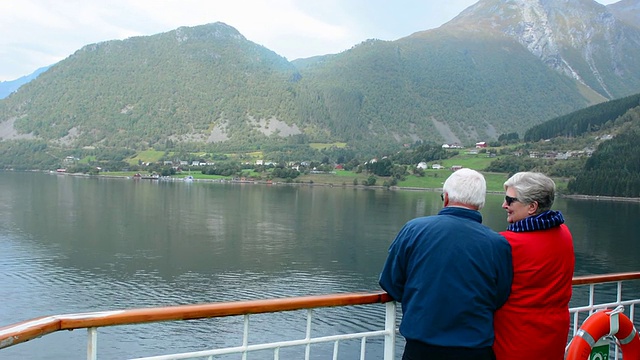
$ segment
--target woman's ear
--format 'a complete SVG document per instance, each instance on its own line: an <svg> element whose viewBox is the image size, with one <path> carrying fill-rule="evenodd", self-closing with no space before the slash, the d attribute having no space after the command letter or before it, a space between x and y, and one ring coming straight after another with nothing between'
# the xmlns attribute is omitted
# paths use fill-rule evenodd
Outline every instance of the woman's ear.
<svg viewBox="0 0 640 360"><path fill-rule="evenodd" d="M533 215L537 213L539 206L538 202L537 201L533 201L526 206L528 207L527 210L529 215Z"/></svg>

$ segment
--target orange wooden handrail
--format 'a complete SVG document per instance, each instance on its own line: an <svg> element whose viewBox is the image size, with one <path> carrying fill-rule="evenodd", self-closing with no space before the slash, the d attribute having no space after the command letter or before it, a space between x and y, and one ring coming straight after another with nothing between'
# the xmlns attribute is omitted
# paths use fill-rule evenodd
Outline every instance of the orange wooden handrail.
<svg viewBox="0 0 640 360"><path fill-rule="evenodd" d="M572 281L572 285L584 285L591 284L612 282L630 280L635 280L640 279L640 272L627 272L625 273L615 273L600 275L574 276Z"/></svg>
<svg viewBox="0 0 640 360"><path fill-rule="evenodd" d="M350 293L270 299L173 306L71 314L42 317L0 327L0 349L31 340L59 330L71 330L85 328L168 321L186 320L254 314L315 308L382 303L392 301L391 297L384 291L370 293ZM599 275L579 276L573 278L572 285L582 285L640 279L640 272L630 272Z"/></svg>
<svg viewBox="0 0 640 360"><path fill-rule="evenodd" d="M59 315L38 318L17 323L0 328L0 349L33 339L56 331L109 326L166 321L187 320L286 311L314 308L381 303L392 301L391 297L386 293L381 291L373 293L351 293L285 298L215 303L161 307Z"/></svg>

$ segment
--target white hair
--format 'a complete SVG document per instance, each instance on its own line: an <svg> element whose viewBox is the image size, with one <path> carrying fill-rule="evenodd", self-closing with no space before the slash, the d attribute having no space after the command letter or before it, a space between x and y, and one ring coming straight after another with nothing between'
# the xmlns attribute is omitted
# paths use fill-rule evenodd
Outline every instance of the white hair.
<svg viewBox="0 0 640 360"><path fill-rule="evenodd" d="M456 171L448 177L443 186L443 192L448 194L449 202L456 202L476 207L479 209L483 208L485 204L486 190L486 182L484 176L480 173L474 170L465 168Z"/></svg>

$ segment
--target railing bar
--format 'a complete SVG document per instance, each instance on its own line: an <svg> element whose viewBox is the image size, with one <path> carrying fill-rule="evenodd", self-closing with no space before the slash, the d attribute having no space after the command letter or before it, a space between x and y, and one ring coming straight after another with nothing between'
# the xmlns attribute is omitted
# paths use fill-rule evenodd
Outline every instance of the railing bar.
<svg viewBox="0 0 640 360"><path fill-rule="evenodd" d="M308 308L307 312L306 337L304 338L308 340L311 339L311 332L313 313L313 309L309 309ZM310 358L310 343L307 343L305 347L305 360L309 360Z"/></svg>
<svg viewBox="0 0 640 360"><path fill-rule="evenodd" d="M88 338L87 355L87 359L90 360L97 360L97 328L93 327L87 328L88 332Z"/></svg>
<svg viewBox="0 0 640 360"><path fill-rule="evenodd" d="M366 348L366 337L363 337L361 340L361 347L360 356L360 360L365 360Z"/></svg>
<svg viewBox="0 0 640 360"><path fill-rule="evenodd" d="M245 348L249 347L248 346L249 326L249 314L245 314L247 315L244 315L244 322L243 337L243 341L242 346ZM242 358L242 360L247 360L247 351L243 351Z"/></svg>
<svg viewBox="0 0 640 360"><path fill-rule="evenodd" d="M636 324L634 323L635 315L635 307L636 303L633 303L629 305L629 316L631 320L632 324ZM617 353L618 349L616 347L616 356L617 358ZM634 325L634 329L635 327L635 325Z"/></svg>
<svg viewBox="0 0 640 360"><path fill-rule="evenodd" d="M583 312L593 310L597 310L615 306L620 305L630 305L636 303L638 303L638 300L625 300L625 301L605 303L588 306L574 307L570 309L571 314L572 313L577 312Z"/></svg>
<svg viewBox="0 0 640 360"><path fill-rule="evenodd" d="M397 302L389 302L385 304L385 328L386 334L384 340L384 360L394 360L395 358L396 329L396 324Z"/></svg>
<svg viewBox="0 0 640 360"><path fill-rule="evenodd" d="M617 290L617 295L616 299L619 304L622 300L622 281L618 281L617 284L616 288ZM618 357L618 350L619 352L618 346L616 346L614 352L614 359L617 359Z"/></svg>
<svg viewBox="0 0 640 360"><path fill-rule="evenodd" d="M274 347L274 360L279 360L279 353L280 347L276 347L275 349Z"/></svg>
<svg viewBox="0 0 640 360"><path fill-rule="evenodd" d="M332 360L337 360L338 358L339 344L339 340L336 340L334 343L333 356Z"/></svg>
<svg viewBox="0 0 640 360"><path fill-rule="evenodd" d="M589 307L593 307L595 299L595 284L590 284L589 287ZM591 309L590 311L590 315L592 313Z"/></svg>
<svg viewBox="0 0 640 360"><path fill-rule="evenodd" d="M617 284L617 302L621 302L622 300L622 281L618 281Z"/></svg>
<svg viewBox="0 0 640 360"><path fill-rule="evenodd" d="M304 345L310 342L311 344L329 342L340 340L358 339L364 337L374 337L387 335L385 330L383 330L328 336L308 339L303 339L252 345L220 349L206 350L194 352L166 355L137 358L130 360L158 360L181 359L185 359L195 357L203 357L209 355L221 355L235 353L242 351L248 352L253 351L269 349L276 347L288 347Z"/></svg>

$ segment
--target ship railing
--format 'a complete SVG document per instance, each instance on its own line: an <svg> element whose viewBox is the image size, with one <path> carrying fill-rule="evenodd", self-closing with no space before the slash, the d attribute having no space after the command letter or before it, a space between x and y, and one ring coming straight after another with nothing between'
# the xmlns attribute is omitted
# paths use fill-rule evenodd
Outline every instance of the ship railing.
<svg viewBox="0 0 640 360"><path fill-rule="evenodd" d="M229 354L241 354L244 360L250 352L273 351L273 359L280 359L280 353L283 348L304 346L306 359L310 359L311 345L322 343L333 343L333 359L337 359L341 341L360 340L360 359L365 359L368 339L382 339L382 354L376 354L375 359L394 360L396 350L398 309L395 302L385 292L353 293L216 303L71 314L50 316L29 320L0 328L0 350L62 330L88 329L87 360L98 360L98 329L104 327L174 321L228 317L243 317L242 343L235 346L139 358L147 360L205 358L210 359ZM600 309L624 306L625 313L634 321L635 308L640 302L638 287L639 272L581 276L573 279L574 299L589 299L583 304L570 304L572 327L568 337L568 342L575 335L580 325L588 315ZM385 304L383 326L368 328L362 331L319 336L312 336L314 315L318 309L334 307L372 306L376 304ZM291 311L306 310L306 325L305 336L299 339L255 344L249 343L250 319L253 315ZM632 284L624 294L632 293L631 297L623 297L623 282ZM613 359L619 358L618 349L613 345Z"/></svg>
<svg viewBox="0 0 640 360"><path fill-rule="evenodd" d="M0 328L0 350L27 341L62 330L88 329L87 360L98 360L98 328L104 327L159 322L202 319L238 316L243 316L243 330L242 343L237 346L184 353L136 358L140 360L182 359L205 358L214 359L217 355L241 354L243 359L247 359L247 353L268 350L273 350L273 359L280 359L280 350L287 347L305 346L305 359L309 359L312 345L322 343L333 343L333 359L338 359L339 342L349 340L360 340L360 358L365 359L367 339L378 338L383 339L383 360L393 360L397 333L396 324L397 305L384 291L374 293L352 293L229 302L109 311L50 316L27 321ZM359 332L320 336L311 336L314 313L317 309L332 307L343 307L374 304L384 304L384 314L385 320L382 327ZM306 325L305 338L293 340L256 344L249 344L250 325L250 317L254 315L296 310L306 310Z"/></svg>
<svg viewBox="0 0 640 360"><path fill-rule="evenodd" d="M600 275L578 276L573 278L573 294L570 306L571 323L568 343L577 333L581 325L587 317L596 311L606 309L612 310L623 305L624 312L634 324L637 329L640 324L640 319L635 317L637 307L640 302L640 272L630 272L628 273L620 273ZM615 338L611 336L607 337L610 347L609 359L621 359L622 355ZM623 283L626 287L623 293Z"/></svg>

